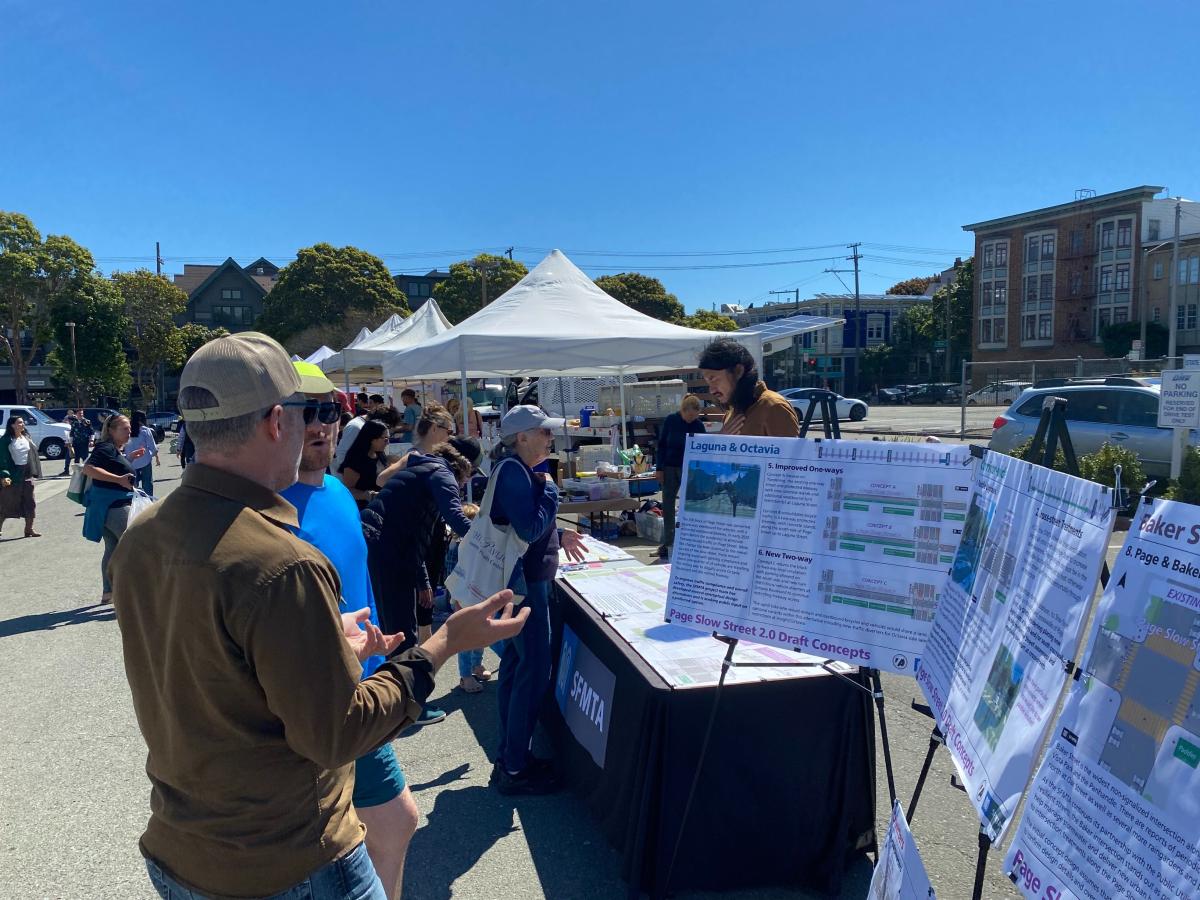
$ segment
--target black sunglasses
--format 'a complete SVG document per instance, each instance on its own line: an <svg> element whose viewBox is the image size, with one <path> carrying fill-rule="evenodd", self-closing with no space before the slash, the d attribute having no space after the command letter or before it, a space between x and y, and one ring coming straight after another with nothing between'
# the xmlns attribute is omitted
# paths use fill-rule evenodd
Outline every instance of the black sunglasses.
<svg viewBox="0 0 1200 900"><path fill-rule="evenodd" d="M281 402L277 405L284 407L301 407L303 411L303 420L306 425L311 424L315 418L323 424L333 424L340 419L341 410L339 404L333 401L320 401L311 400L307 401L295 401Z"/></svg>

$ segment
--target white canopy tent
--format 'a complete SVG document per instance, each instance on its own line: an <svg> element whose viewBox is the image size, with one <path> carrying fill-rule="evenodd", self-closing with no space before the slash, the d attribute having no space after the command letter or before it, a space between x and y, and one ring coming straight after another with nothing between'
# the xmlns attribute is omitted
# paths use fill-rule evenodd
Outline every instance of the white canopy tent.
<svg viewBox="0 0 1200 900"><path fill-rule="evenodd" d="M717 335L713 332L674 325L640 313L605 293L560 251L554 250L516 285L480 311L432 340L383 357L382 377L389 381L410 378L448 379L459 376L465 397L467 377L592 376L620 376L694 366L703 347ZM762 340L756 332L741 332L736 337L761 364ZM833 320L805 317L812 320L806 330L818 330L834 324Z"/></svg>
<svg viewBox="0 0 1200 900"><path fill-rule="evenodd" d="M351 383L377 382L383 379L382 364L385 357L399 350L420 345L449 330L451 326L434 299L430 298L409 318L391 317L364 339L348 346L339 353L333 353L319 363L326 375L342 377L348 389Z"/></svg>
<svg viewBox="0 0 1200 900"><path fill-rule="evenodd" d="M324 360L334 355L336 351L326 345L322 345L303 361L313 364L319 364Z"/></svg>

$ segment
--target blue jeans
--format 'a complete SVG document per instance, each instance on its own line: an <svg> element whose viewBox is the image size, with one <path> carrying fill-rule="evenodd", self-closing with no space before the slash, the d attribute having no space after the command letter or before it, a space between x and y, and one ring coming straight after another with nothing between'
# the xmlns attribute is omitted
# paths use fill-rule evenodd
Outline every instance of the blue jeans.
<svg viewBox="0 0 1200 900"><path fill-rule="evenodd" d="M147 494L153 498L154 494L153 462L135 471L136 479L136 486L141 488Z"/></svg>
<svg viewBox="0 0 1200 900"><path fill-rule="evenodd" d="M386 900L387 896L377 875L366 849L365 843L361 843L351 852L313 872L307 879L280 893L275 894L265 900ZM195 891L176 881L154 859L145 859L150 879L162 900L207 900L207 895Z"/></svg>
<svg viewBox="0 0 1200 900"><path fill-rule="evenodd" d="M501 662L498 681L498 702L501 734L498 762L510 772L520 771L529 764L530 747L541 704L550 685L552 668L549 605L550 581L537 581L527 583L525 604L530 610L529 617L520 633L507 641Z"/></svg>

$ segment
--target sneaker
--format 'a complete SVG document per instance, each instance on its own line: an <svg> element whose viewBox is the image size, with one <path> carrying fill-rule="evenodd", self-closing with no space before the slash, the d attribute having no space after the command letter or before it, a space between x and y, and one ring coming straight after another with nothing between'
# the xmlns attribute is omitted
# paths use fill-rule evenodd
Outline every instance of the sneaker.
<svg viewBox="0 0 1200 900"><path fill-rule="evenodd" d="M443 710L433 707L426 707L414 723L414 727L418 727L443 721L447 717L447 713Z"/></svg>
<svg viewBox="0 0 1200 900"><path fill-rule="evenodd" d="M669 550L666 545L660 545L657 549L655 554L656 558L664 559L668 558Z"/></svg>
<svg viewBox="0 0 1200 900"><path fill-rule="evenodd" d="M531 764L525 770L512 775L500 766L494 771L495 781L491 782L500 794L507 796L518 795L544 795L556 792L560 786L557 778L552 772L548 772Z"/></svg>
<svg viewBox="0 0 1200 900"><path fill-rule="evenodd" d="M539 772L557 779L558 775L555 760L539 758L531 754L525 772ZM500 762L495 761L488 782L490 786L496 786L502 776L507 774Z"/></svg>

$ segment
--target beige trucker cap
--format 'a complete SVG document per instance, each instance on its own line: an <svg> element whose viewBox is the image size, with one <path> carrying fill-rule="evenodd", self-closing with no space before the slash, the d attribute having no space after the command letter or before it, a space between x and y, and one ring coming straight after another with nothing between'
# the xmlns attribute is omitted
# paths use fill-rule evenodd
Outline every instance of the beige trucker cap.
<svg viewBox="0 0 1200 900"><path fill-rule="evenodd" d="M213 340L196 351L185 365L180 378L180 394L188 387L204 388L214 396L217 405L199 409L180 406L180 413L186 421L212 421L232 418L264 409L299 391L301 380L284 348L268 335L255 332L244 332Z"/></svg>

